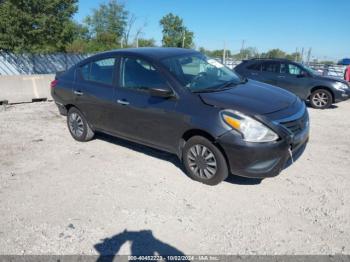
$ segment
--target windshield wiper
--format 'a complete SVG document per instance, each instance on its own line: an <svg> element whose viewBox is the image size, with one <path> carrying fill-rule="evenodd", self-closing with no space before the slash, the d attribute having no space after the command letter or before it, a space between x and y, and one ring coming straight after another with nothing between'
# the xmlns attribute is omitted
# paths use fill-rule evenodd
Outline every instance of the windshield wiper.
<svg viewBox="0 0 350 262"><path fill-rule="evenodd" d="M206 88L193 91L191 92L196 93L201 93L212 92L216 92L230 89L238 84L240 84L235 81L228 81L224 83L224 84L216 86L210 88Z"/></svg>
<svg viewBox="0 0 350 262"><path fill-rule="evenodd" d="M217 88L219 89L225 89L225 88L234 86L238 84L236 81L229 81L227 82L222 85Z"/></svg>

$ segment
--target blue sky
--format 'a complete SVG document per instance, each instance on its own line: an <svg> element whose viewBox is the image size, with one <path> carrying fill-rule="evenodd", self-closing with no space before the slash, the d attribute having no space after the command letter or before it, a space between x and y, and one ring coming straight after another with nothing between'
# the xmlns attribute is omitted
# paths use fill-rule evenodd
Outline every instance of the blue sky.
<svg viewBox="0 0 350 262"><path fill-rule="evenodd" d="M279 48L288 52L292 52L303 47L307 50L312 46L312 55L322 60L335 60L345 57L350 57L350 0L124 0L126 8L138 18L136 26L146 23L143 37L154 38L160 45L162 36L159 21L165 14L171 12L182 17L186 26L194 32L196 47L202 46L208 49L222 49L225 41L227 47L234 52L238 52L244 39L246 46L256 47L260 52L273 48ZM77 21L82 21L84 17L90 13L93 8L97 8L99 4L109 0L79 0L79 10L75 17Z"/></svg>

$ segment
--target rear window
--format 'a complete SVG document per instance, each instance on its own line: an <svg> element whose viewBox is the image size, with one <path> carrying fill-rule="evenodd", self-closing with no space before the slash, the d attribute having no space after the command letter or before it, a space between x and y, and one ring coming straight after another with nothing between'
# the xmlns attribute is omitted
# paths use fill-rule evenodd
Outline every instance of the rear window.
<svg viewBox="0 0 350 262"><path fill-rule="evenodd" d="M257 71L261 71L261 63L254 63L250 65L247 67L247 69Z"/></svg>
<svg viewBox="0 0 350 262"><path fill-rule="evenodd" d="M266 72L279 73L280 68L279 63L275 62L266 62L262 64L262 71Z"/></svg>
<svg viewBox="0 0 350 262"><path fill-rule="evenodd" d="M83 79L87 81L99 82L100 83L107 84L111 85L113 82L115 59L116 58L106 58L108 59L103 59L94 61L81 67L81 74Z"/></svg>

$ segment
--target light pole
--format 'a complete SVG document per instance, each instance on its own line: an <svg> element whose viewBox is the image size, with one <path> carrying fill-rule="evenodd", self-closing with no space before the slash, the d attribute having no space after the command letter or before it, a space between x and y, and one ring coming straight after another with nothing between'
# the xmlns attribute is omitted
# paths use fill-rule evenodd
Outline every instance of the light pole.
<svg viewBox="0 0 350 262"><path fill-rule="evenodd" d="M185 44L186 35L186 31L184 30L182 34L182 48L184 48Z"/></svg>
<svg viewBox="0 0 350 262"><path fill-rule="evenodd" d="M226 41L224 41L223 57L223 59L222 59L224 66L226 62Z"/></svg>

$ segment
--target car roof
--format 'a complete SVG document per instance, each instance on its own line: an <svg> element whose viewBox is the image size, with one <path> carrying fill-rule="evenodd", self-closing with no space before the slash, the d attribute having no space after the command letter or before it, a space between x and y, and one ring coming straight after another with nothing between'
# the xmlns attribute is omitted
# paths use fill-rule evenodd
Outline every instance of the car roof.
<svg viewBox="0 0 350 262"><path fill-rule="evenodd" d="M157 60L162 59L169 57L181 55L197 53L198 52L192 49L177 48L173 48L167 47L168 48L158 47L143 47L141 48L129 48L113 50L97 54L100 55L113 55L118 54L133 55L137 55Z"/></svg>
<svg viewBox="0 0 350 262"><path fill-rule="evenodd" d="M248 62L265 61L263 62L268 61L270 61L275 62L273 61L280 62L289 62L294 63L294 62L288 59L280 58L252 58L254 59L244 60Z"/></svg>
<svg viewBox="0 0 350 262"><path fill-rule="evenodd" d="M350 65L350 58L343 58L345 59L341 59L338 64L343 65Z"/></svg>

